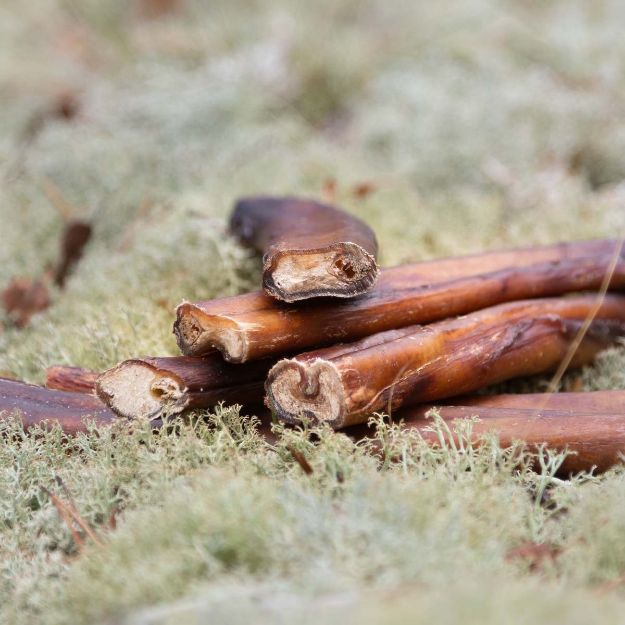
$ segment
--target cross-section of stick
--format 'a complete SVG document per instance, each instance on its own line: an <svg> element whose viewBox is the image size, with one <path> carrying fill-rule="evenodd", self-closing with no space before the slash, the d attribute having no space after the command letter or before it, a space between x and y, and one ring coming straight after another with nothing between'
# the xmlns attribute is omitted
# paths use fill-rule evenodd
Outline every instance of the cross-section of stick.
<svg viewBox="0 0 625 625"><path fill-rule="evenodd" d="M567 474L591 470L604 471L621 462L621 456L625 451L625 391L598 391L600 392L507 395L461 398L462 404L437 406L425 405L400 410L394 418L401 419L403 429L417 429L424 439L434 444L441 444L438 434L432 431L432 420L425 417L434 408L447 423L469 417L479 417L471 426L471 438L475 441L491 431L496 434L502 447L509 447L516 441L524 441L532 450L543 444L556 451L568 450L575 453L566 457L559 473ZM457 433L450 427L449 437L457 438Z"/></svg>
<svg viewBox="0 0 625 625"><path fill-rule="evenodd" d="M95 383L99 373L91 370L78 367L58 365L50 366L46 371L46 388L79 393L93 393L95 389Z"/></svg>
<svg viewBox="0 0 625 625"><path fill-rule="evenodd" d="M175 357L151 357L127 360L100 375L96 384L97 395L118 414L131 419L152 419L179 413L186 409L211 407L221 401L240 404L261 404L263 396L263 383L269 369L275 361L259 361L239 366L226 363L216 355L205 358Z"/></svg>
<svg viewBox="0 0 625 625"><path fill-rule="evenodd" d="M72 435L86 430L86 419L92 419L99 425L111 424L118 417L94 395L88 393L68 392L43 388L18 381L0 378L0 417L5 418L15 413L22 419L25 429L38 425L52 425L58 422L65 433Z"/></svg>
<svg viewBox="0 0 625 625"><path fill-rule="evenodd" d="M286 307L260 292L209 301L182 303L178 308L174 331L183 354L198 356L217 348L229 362L243 362L329 344L338 341L350 341L379 332L420 323L426 323L505 302L532 297L543 297L599 288L620 249L619 241L599 240L468 256L407 265L384 270L372 291L354 300L309 302L305 305ZM610 284L611 289L625 288L625 254L620 254Z"/></svg>
<svg viewBox="0 0 625 625"><path fill-rule="evenodd" d="M263 253L263 287L270 296L288 302L323 296L350 298L368 291L374 284L378 275L376 237L370 227L355 217L339 209L313 201L291 197L256 197L239 200L230 219L230 229L242 241Z"/></svg>
<svg viewBox="0 0 625 625"><path fill-rule="evenodd" d="M416 326L380 333L356 342L318 350L280 361L270 371L266 385L268 405L282 420L297 423L303 416L339 428L365 421L372 412L393 410L401 406L427 402L463 394L511 378L550 372L559 366L588 315L596 314L570 365L577 366L591 362L597 353L625 334L625 296L608 295L597 309L596 295L565 298L529 300L496 306L462 317L425 326Z"/></svg>

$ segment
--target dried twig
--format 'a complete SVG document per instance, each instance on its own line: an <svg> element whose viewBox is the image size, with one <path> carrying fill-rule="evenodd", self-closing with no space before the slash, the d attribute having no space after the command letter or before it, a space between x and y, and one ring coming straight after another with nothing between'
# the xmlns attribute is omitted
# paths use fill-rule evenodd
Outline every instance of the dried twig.
<svg viewBox="0 0 625 625"><path fill-rule="evenodd" d="M58 497L45 487L41 487L43 491L50 499L61 517L66 524L71 533L75 543L79 551L84 547L84 539L74 527L74 519L72 514L64 502L61 501Z"/></svg>
<svg viewBox="0 0 625 625"><path fill-rule="evenodd" d="M418 323L428 323L505 302L532 297L553 296L576 291L597 289L601 286L620 242L608 240L599 240L482 254L413 264L383 270L373 290L354 300L309 302L303 305L286 308L261 292L203 302L184 302L178 308L174 331L183 354L198 356L218 348L230 362L242 362L342 341L352 341L375 333ZM625 260L621 252L610 283L610 289L625 288Z"/></svg>
<svg viewBox="0 0 625 625"><path fill-rule="evenodd" d="M71 392L86 393L93 393L95 390L95 383L99 373L94 371L78 367L55 365L46 369L46 388L51 389Z"/></svg>
<svg viewBox="0 0 625 625"><path fill-rule="evenodd" d="M314 471L304 455L293 446L291 445L287 445L287 449L306 475L312 475Z"/></svg>
<svg viewBox="0 0 625 625"><path fill-rule="evenodd" d="M153 419L182 412L187 409L212 407L221 401L239 404L262 404L264 379L274 361L264 360L237 366L225 362L217 354L203 358L179 357L149 357L127 360L100 375L96 383L96 390L100 398L118 414L133 419Z"/></svg>
<svg viewBox="0 0 625 625"><path fill-rule="evenodd" d="M270 371L266 385L268 404L278 417L288 422L298 422L302 416L339 428L364 421L374 412L390 408L447 398L512 378L548 372L557 368L596 300L593 296L572 297L521 301L489 308L467 316L440 322L425 327L417 326L380 333L354 343L325 348L280 361ZM612 295L605 298L570 364L575 367L591 362L596 354L625 334L625 296ZM395 376L399 368L405 370L400 380Z"/></svg>
<svg viewBox="0 0 625 625"><path fill-rule="evenodd" d="M323 296L350 298L368 291L377 279L378 269L376 262L377 242L373 231L363 222L347 213L328 205L296 198L255 197L238 201L231 218L230 228L243 242L254 247L263 253L263 285L266 292L273 297L288 302Z"/></svg>
<svg viewBox="0 0 625 625"><path fill-rule="evenodd" d="M69 503L65 504L68 511L71 515L73 519L91 540L98 545L102 546L103 542L97 535L93 529L77 511L74 500L69 490L59 475L55 476L55 480L62 489Z"/></svg>
<svg viewBox="0 0 625 625"><path fill-rule="evenodd" d="M66 434L72 435L87 430L85 420L89 418L93 419L96 423L104 425L109 424L116 420L117 416L95 396L86 393L68 392L43 388L18 381L0 378L0 413L4 418L16 413L21 417L25 430L37 425L46 426L51 426L58 423Z"/></svg>
<svg viewBox="0 0 625 625"><path fill-rule="evenodd" d="M509 447L516 441L523 441L534 451L544 445L555 451L567 450L573 452L565 458L559 470L560 474L567 475L589 470L604 471L621 462L622 454L625 449L625 391L598 391L577 393L555 393L550 395L548 406L544 406L545 393L461 397L448 404L430 404L404 408L396 412L393 421L400 423L402 428L417 430L425 440L433 444L439 444L437 435L432 429L431 413L434 409L446 423L451 423L458 419L478 417L471 427L471 439L476 442L490 432L495 432L502 447ZM355 437L371 436L371 432L363 425L348 432ZM450 436L455 439L454 430L450 428Z"/></svg>

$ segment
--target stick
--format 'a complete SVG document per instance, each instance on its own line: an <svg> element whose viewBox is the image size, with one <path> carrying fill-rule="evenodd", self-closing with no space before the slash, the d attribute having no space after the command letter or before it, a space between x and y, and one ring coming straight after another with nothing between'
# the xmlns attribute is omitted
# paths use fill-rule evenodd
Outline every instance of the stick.
<svg viewBox="0 0 625 625"><path fill-rule="evenodd" d="M266 385L268 405L278 417L288 422L298 422L304 417L339 428L366 421L369 415L378 411L391 411L401 406L427 402L467 393L488 385L513 378L550 372L557 368L589 311L595 306L596 297L588 296L531 300L496 306L460 318L439 322L426 327L416 326L380 333L354 343L325 348L280 361L270 370ZM578 366L591 362L597 353L625 334L625 296L606 297L571 363Z"/></svg>
<svg viewBox="0 0 625 625"><path fill-rule="evenodd" d="M282 301L291 302L321 296L349 298L362 294L372 287L378 275L376 237L370 227L352 215L328 205L292 197L277 198L269 197L257 197L240 200L236 205L230 223L230 229L239 239L263 253L263 287L269 295Z"/></svg>
<svg viewBox="0 0 625 625"><path fill-rule="evenodd" d="M239 366L226 363L216 355L205 358L175 357L151 357L127 360L99 376L96 383L97 394L116 414L133 419L151 419L179 413L186 409L211 407L221 401L240 404L262 404L264 379L274 361L259 361Z"/></svg>
<svg viewBox="0 0 625 625"><path fill-rule="evenodd" d="M96 397L87 393L68 392L48 389L18 381L0 378L0 418L5 418L15 413L21 417L25 430L37 425L50 426L57 422L66 434L71 435L86 431L85 418L91 418L99 425L107 425L116 420L117 416Z"/></svg>
<svg viewBox="0 0 625 625"><path fill-rule="evenodd" d="M444 404L451 404L445 409L455 406L469 407L476 415L475 408L517 408L531 410L552 410L574 414L582 412L586 414L595 413L599 414L620 413L625 414L625 391L617 390L610 391L570 392L523 393L515 394L477 395L458 397ZM413 409L406 409L407 412Z"/></svg>
<svg viewBox="0 0 625 625"><path fill-rule="evenodd" d="M566 457L558 472L566 475L594 469L602 472L621 462L621 454L625 453L625 392L621 391L606 392L570 393L554 393L550 395L548 408L539 408L544 401L544 394L512 395L472 398L469 405L434 406L428 405L402 409L396 417L402 420L402 428L417 430L425 440L435 444L440 442L437 433L430 431L432 420L425 417L434 407L446 422L476 416L480 419L472 424L471 439L475 441L490 432L495 432L503 448L510 447L514 441L523 441L531 448L535 449L544 444L549 448L558 451L568 450L576 453ZM457 443L457 436L451 429L452 433Z"/></svg>
<svg viewBox="0 0 625 625"><path fill-rule="evenodd" d="M600 240L475 255L401 266L382 271L376 286L368 293L354 300L309 302L304 306L285 307L260 292L210 301L184 302L178 308L174 331L183 354L199 356L218 348L229 362L243 362L329 344L339 341L352 341L375 333L419 323L428 323L505 302L534 297L554 296L569 292L598 289L610 266L618 241ZM610 285L610 289L625 288L625 257L620 255Z"/></svg>
<svg viewBox="0 0 625 625"><path fill-rule="evenodd" d="M99 374L97 372L78 367L55 365L50 367L46 371L46 388L71 392L82 393L93 393L95 389L95 382Z"/></svg>

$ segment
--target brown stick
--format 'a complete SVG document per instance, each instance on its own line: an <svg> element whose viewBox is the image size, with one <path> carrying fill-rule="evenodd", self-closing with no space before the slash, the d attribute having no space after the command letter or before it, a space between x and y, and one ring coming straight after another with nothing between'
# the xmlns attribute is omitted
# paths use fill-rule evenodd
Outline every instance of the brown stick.
<svg viewBox="0 0 625 625"><path fill-rule="evenodd" d="M260 292L234 297L193 303L185 302L178 307L174 331L183 354L198 356L217 348L229 362L241 362L364 337L375 333L418 323L428 323L505 302L534 297L554 296L569 292L597 289L611 266L619 241L599 240L468 256L402 266L384 270L372 291L354 300L338 302L308 302L305 306L285 307ZM625 288L625 257L621 256L610 283L610 289Z"/></svg>
<svg viewBox="0 0 625 625"><path fill-rule="evenodd" d="M108 425L117 419L116 415L95 396L85 393L69 392L47 389L17 381L0 378L0 415L5 418L13 414L17 414L21 417L25 430L37 425L52 425L56 423L60 424L64 432L70 435L86 431L86 419L91 418L99 425Z"/></svg>
<svg viewBox="0 0 625 625"><path fill-rule="evenodd" d="M78 367L55 365L50 367L46 371L46 388L71 392L82 393L93 393L95 389L95 383L98 376L98 372Z"/></svg>
<svg viewBox="0 0 625 625"><path fill-rule="evenodd" d="M96 383L97 394L116 414L133 419L152 419L179 413L186 409L211 407L221 401L240 404L262 404L264 378L274 362L263 360L239 366L226 363L217 355L205 358L175 357L151 357L127 360L100 375Z"/></svg>
<svg viewBox="0 0 625 625"><path fill-rule="evenodd" d="M230 230L245 243L263 253L263 287L270 296L288 302L323 296L350 298L368 291L374 284L378 274L376 237L370 227L352 215L328 205L292 197L255 197L240 200L236 205L230 221Z"/></svg>
<svg viewBox="0 0 625 625"><path fill-rule="evenodd" d="M426 402L466 393L491 384L517 377L549 372L555 369L565 355L580 326L596 305L596 296L530 300L497 306L466 316L422 327L416 326L381 333L354 343L317 350L278 362L269 373L266 386L268 404L278 417L288 422L296 422L305 417L339 428L365 421L372 412L393 410L401 406ZM605 298L571 364L577 366L591 362L597 353L625 334L625 296L612 295Z"/></svg>
<svg viewBox="0 0 625 625"><path fill-rule="evenodd" d="M619 390L609 391L575 392L555 392L483 395L462 396L439 405L444 405L448 409L454 407L465 407L469 410L473 410L472 414L476 414L475 409L488 409L508 408L534 410L552 410L574 414L582 412L586 414L595 413L600 414L621 413L625 414L625 391ZM404 412L409 413L414 408L407 408Z"/></svg>
<svg viewBox="0 0 625 625"><path fill-rule="evenodd" d="M545 443L548 448L558 451L569 450L576 453L566 457L559 472L565 474L590 471L593 467L602 472L621 462L621 454L625 453L625 391L602 391L585 393L553 393L547 394L507 395L467 398L462 398L463 405L436 406L426 405L403 409L397 413L395 420L402 420L402 428L417 430L425 440L440 445L438 435L431 431L432 420L425 417L434 408L446 422L474 416L479 418L471 427L471 438L474 442L490 432L495 432L502 447L509 447L516 441L524 441L532 450ZM456 442L458 437L452 430L451 434Z"/></svg>

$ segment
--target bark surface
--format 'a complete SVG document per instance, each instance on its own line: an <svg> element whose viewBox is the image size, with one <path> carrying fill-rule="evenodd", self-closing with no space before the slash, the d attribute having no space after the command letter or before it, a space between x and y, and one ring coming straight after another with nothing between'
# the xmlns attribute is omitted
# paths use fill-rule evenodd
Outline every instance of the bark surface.
<svg viewBox="0 0 625 625"><path fill-rule="evenodd" d="M71 392L48 389L18 381L0 378L0 418L6 418L14 414L21 418L26 430L36 425L51 426L58 423L66 434L72 435L86 430L86 419L92 419L97 425L105 425L113 423L118 417L94 395L87 393Z"/></svg>
<svg viewBox="0 0 625 625"><path fill-rule="evenodd" d="M469 315L424 326L416 326L380 333L359 341L305 353L294 358L281 360L270 371L266 385L268 406L283 420L294 423L307 418L339 428L366 421L373 412L390 412L402 406L428 402L460 395L509 379L553 371L562 362L588 316L597 312L571 362L572 367L592 362L596 354L625 335L625 296L611 295L606 297L596 311L597 296L586 296L529 300L495 306Z"/></svg>
<svg viewBox="0 0 625 625"><path fill-rule="evenodd" d="M374 288L359 298L345 301L321 300L297 306L286 306L260 292L208 301L182 303L178 308L174 329L181 351L188 355L198 356L218 349L229 362L243 362L343 341L351 341L376 333L420 323L427 323L502 303L526 298L554 296L570 292L599 289L620 247L620 241L598 240L459 257L401 266L384 270ZM610 283L611 290L625 289L625 254L621 252Z"/></svg>
<svg viewBox="0 0 625 625"><path fill-rule="evenodd" d="M377 240L371 228L359 219L339 209L313 201L289 197L256 197L239 200L230 219L230 229L240 240L263 254L263 288L271 297L287 302L292 302L322 296L349 298L362 294L372 287L378 275L377 256Z"/></svg>
<svg viewBox="0 0 625 625"><path fill-rule="evenodd" d="M417 429L423 438L433 444L441 444L438 435L431 431L432 419L426 416L434 408L443 419L451 424L454 420L478 416L471 429L471 439L475 441L492 432L496 434L502 447L509 447L516 441L524 441L532 451L544 444L550 449L558 451L568 450L574 453L566 457L560 469L560 473L568 474L595 469L602 472L622 462L621 455L625 453L625 391L598 391L600 392L509 395L463 398L453 405L425 405L403 409L395 417L403 421L402 428ZM452 429L449 435L457 442L457 436Z"/></svg>
<svg viewBox="0 0 625 625"><path fill-rule="evenodd" d="M94 371L78 367L56 365L49 367L46 371L46 388L71 392L84 393L91 393L95 392L95 383L99 373Z"/></svg>

